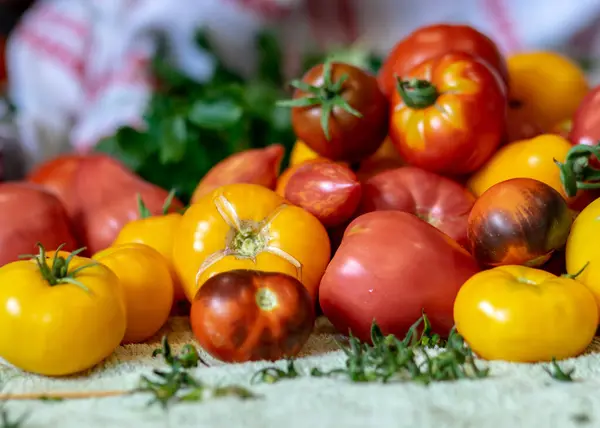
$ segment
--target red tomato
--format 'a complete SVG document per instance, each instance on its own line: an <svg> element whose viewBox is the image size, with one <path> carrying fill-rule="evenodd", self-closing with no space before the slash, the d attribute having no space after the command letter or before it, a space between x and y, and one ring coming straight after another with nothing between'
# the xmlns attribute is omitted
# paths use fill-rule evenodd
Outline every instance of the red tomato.
<svg viewBox="0 0 600 428"><path fill-rule="evenodd" d="M331 162L309 163L302 165L291 175L285 188L285 198L292 203L301 207L315 215L324 226L331 227L337 226L349 220L356 210L361 198L361 185L352 170L346 166Z"/></svg>
<svg viewBox="0 0 600 428"><path fill-rule="evenodd" d="M573 217L564 198L555 189L540 181L529 178L515 178L497 183L488 189L477 199L469 216L468 236L472 253L481 264L490 266L511 265L523 265L535 267L546 263L554 251L563 248L568 237Z"/></svg>
<svg viewBox="0 0 600 428"><path fill-rule="evenodd" d="M363 183L363 195L359 212L364 213L373 211L394 210L407 212L413 214L444 232L464 247L467 243L467 231L468 217L475 200L474 195L461 185L452 180L416 167L402 167L377 174Z"/></svg>
<svg viewBox="0 0 600 428"><path fill-rule="evenodd" d="M370 341L370 328L374 319L385 333L403 337L424 309L431 321L434 330L441 335L447 335L453 324L453 303L460 286L479 270L476 261L465 249L439 230L411 214L395 211L377 211L358 216L347 228L341 244L323 276L319 292L322 311L340 332L353 334L363 341Z"/></svg>
<svg viewBox="0 0 600 428"><path fill-rule="evenodd" d="M64 249L68 251L73 251L79 247L72 233L67 214L59 199L41 186L29 183L8 182L0 184L0 222L2 226L0 236L0 266L18 260L20 255L36 253L36 243L40 242L44 248L55 249L61 244L65 244Z"/></svg>
<svg viewBox="0 0 600 428"><path fill-rule="evenodd" d="M76 235L91 255L110 246L125 223L139 218L136 194L140 195L153 216L161 213L164 202L168 195L167 191L145 181L129 171L118 161L108 156L99 154L69 155L61 156L40 166L29 174L28 181L40 184L56 194L63 202L72 221ZM175 199L170 207L170 213L181 208L183 204Z"/></svg>
<svg viewBox="0 0 600 428"><path fill-rule="evenodd" d="M407 163L435 172L454 175L466 174L477 170L490 158L499 145L505 132L507 103L506 88L495 72L478 59L464 53L448 53L425 62L410 71L406 80L398 84L398 90L393 94L389 135L401 156Z"/></svg>
<svg viewBox="0 0 600 428"><path fill-rule="evenodd" d="M382 66L378 76L380 87L387 97L395 92L395 75L404 78L413 67L427 60L450 51L467 53L481 58L497 71L505 82L508 82L508 71L506 62L494 42L488 37L471 27L463 25L442 24L421 27L396 44Z"/></svg>
<svg viewBox="0 0 600 428"><path fill-rule="evenodd" d="M301 82L292 82L296 88L292 100L282 103L292 108L292 124L296 136L315 152L321 156L334 161L358 162L374 154L379 148L387 135L388 121L388 102L380 90L375 77L352 65L341 63L329 63L313 67L304 76Z"/></svg>
<svg viewBox="0 0 600 428"><path fill-rule="evenodd" d="M308 339L312 331L315 319L313 300L301 282L292 276L280 273L249 270L231 270L219 274L206 281L198 291L192 303L191 314L191 327L201 347L214 357L226 362L239 362L265 360L274 360L296 356Z"/></svg>
<svg viewBox="0 0 600 428"><path fill-rule="evenodd" d="M569 139L574 145L581 144L593 146L598 144L600 140L600 85L592 89L585 97L579 106L572 121L572 127L569 135ZM595 167L600 166L600 163L593 157Z"/></svg>

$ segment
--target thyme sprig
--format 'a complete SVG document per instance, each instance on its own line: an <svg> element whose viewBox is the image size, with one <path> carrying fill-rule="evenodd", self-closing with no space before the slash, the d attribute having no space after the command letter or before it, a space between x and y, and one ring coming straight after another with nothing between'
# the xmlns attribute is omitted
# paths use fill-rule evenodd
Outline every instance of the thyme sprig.
<svg viewBox="0 0 600 428"><path fill-rule="evenodd" d="M561 382L573 382L576 380L572 377L575 371L575 368L563 369L558 363L555 358L552 358L550 365L543 367L544 371L545 371L554 379Z"/></svg>
<svg viewBox="0 0 600 428"><path fill-rule="evenodd" d="M189 344L185 345L179 354L174 354L166 336L162 340L162 347L153 351L153 357L161 355L169 367L169 370L153 370L154 377L142 376L137 392L147 392L152 394L153 398L148 404L158 403L165 408L174 402L195 401L201 401L209 397L217 397L232 396L244 399L256 397L252 392L245 388L236 385L217 387L209 386L194 377L189 373L190 369L197 367L199 363L207 364L200 357L195 347Z"/></svg>
<svg viewBox="0 0 600 428"><path fill-rule="evenodd" d="M346 377L353 382L374 382L411 381L426 384L433 382L483 378L489 376L489 369L478 367L471 349L453 327L446 341L433 332L429 318L424 314L411 326L402 340L393 335L384 335L377 323L373 322L371 330L371 344L362 342L351 334L347 344L338 343L346 356L345 367L326 371L315 368L311 369L310 376L325 377L340 375ZM288 360L286 369L270 367L258 371L253 377L253 381L258 382L274 383L280 380L298 377L299 373L292 360ZM439 353L432 355L426 351L432 348L439 348ZM422 324L421 334L417 333Z"/></svg>

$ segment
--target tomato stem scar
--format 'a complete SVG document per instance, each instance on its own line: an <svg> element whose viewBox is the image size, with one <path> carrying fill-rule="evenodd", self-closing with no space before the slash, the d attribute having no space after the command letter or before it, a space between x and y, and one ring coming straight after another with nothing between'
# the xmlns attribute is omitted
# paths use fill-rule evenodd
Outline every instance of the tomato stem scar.
<svg viewBox="0 0 600 428"><path fill-rule="evenodd" d="M197 288L201 276L208 268L229 255L239 259L248 259L256 264L256 257L261 253L269 253L277 256L285 260L296 268L297 279L302 281L302 264L294 257L281 248L271 244L270 227L272 223L288 205L284 203L279 206L260 222L240 218L234 206L223 194L214 197L213 202L223 221L230 226L230 230L225 239L225 248L208 256L201 265L196 275L196 284Z"/></svg>
<svg viewBox="0 0 600 428"><path fill-rule="evenodd" d="M266 288L260 288L256 293L256 302L260 309L266 311L270 311L274 309L277 305L277 298L275 294L270 289Z"/></svg>

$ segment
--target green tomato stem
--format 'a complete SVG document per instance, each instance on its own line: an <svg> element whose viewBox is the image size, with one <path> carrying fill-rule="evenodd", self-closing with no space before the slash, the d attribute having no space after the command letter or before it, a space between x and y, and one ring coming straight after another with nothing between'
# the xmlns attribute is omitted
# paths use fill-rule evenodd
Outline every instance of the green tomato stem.
<svg viewBox="0 0 600 428"><path fill-rule="evenodd" d="M396 77L396 88L402 100L406 106L412 109L422 109L427 108L435 104L440 94L435 86L430 82L426 80L414 79L403 81L398 77Z"/></svg>

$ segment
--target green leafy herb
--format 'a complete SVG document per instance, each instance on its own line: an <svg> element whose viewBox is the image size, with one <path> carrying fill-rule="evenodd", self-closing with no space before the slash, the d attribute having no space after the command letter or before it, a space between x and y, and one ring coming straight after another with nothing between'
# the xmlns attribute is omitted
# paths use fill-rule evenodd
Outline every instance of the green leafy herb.
<svg viewBox="0 0 600 428"><path fill-rule="evenodd" d="M460 335L452 328L447 341L442 340L439 335L433 333L428 317L424 313L410 328L402 341L393 335L384 336L376 322L371 325L371 344L363 343L351 334L347 344L339 344L346 355L345 367L325 372L315 367L310 372L311 376L320 377L342 375L354 382L388 382L394 380L419 382L426 384L437 381L448 381L469 378L473 379L487 377L490 372L477 366L472 351ZM264 368L253 375L252 382L274 383L284 379L296 378L300 375L292 360L288 360L286 370L275 366ZM425 349L439 348L437 355L430 355ZM422 324L421 334L417 333Z"/></svg>
<svg viewBox="0 0 600 428"><path fill-rule="evenodd" d="M267 367L256 372L251 379L251 383L255 384L258 383L265 383L272 384L284 379L291 379L299 377L300 375L295 366L295 363L293 359L286 359L286 368L282 369L278 367L273 366Z"/></svg>
<svg viewBox="0 0 600 428"><path fill-rule="evenodd" d="M573 368L565 370L558 364L555 358L553 357L549 367L544 367L544 371L545 371L554 379L558 381L565 382L572 382L576 380L573 377L575 369Z"/></svg>
<svg viewBox="0 0 600 428"><path fill-rule="evenodd" d="M281 72L282 59L276 38L271 33L262 33L257 37L256 44L259 54L258 74L255 78L245 79L228 69L214 54L214 50L205 34L199 33L197 38L198 46L213 56L217 64L215 73L209 81L200 83L183 74L170 64L170 49L165 40L160 40L160 46L152 63L152 72L157 83L145 112L143 129L124 127L97 144L97 150L115 156L145 179L166 189L174 189L184 203L188 202L198 182L212 166L231 154L250 148L261 148L277 142L290 149L295 140L288 112L281 112L276 106L276 101L285 95L285 87Z"/></svg>
<svg viewBox="0 0 600 428"><path fill-rule="evenodd" d="M142 376L140 384L135 392L148 392L154 396L149 404L158 403L165 408L173 402L188 401L201 401L208 397L234 396L243 399L256 397L251 391L239 386L211 387L196 379L189 373L189 369L197 367L199 363L207 364L201 360L196 348L191 345L187 344L178 355L173 354L166 335L162 340L162 348L156 349L153 353L153 357L161 355L169 367L169 370L153 370L154 377Z"/></svg>

